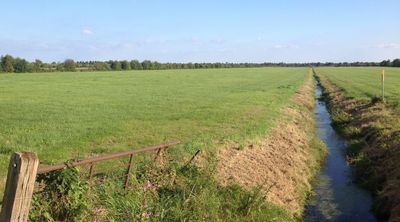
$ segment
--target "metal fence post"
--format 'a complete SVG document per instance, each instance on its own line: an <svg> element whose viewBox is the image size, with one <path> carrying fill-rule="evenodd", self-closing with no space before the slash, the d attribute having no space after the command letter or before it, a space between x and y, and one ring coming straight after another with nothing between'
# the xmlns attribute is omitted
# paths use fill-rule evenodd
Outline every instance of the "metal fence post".
<svg viewBox="0 0 400 222"><path fill-rule="evenodd" d="M162 148L158 149L158 150L154 159L158 159L162 154L163 148ZM168 148L167 146L166 148Z"/></svg>
<svg viewBox="0 0 400 222"><path fill-rule="evenodd" d="M130 174L133 162L133 154L131 154L130 157L128 165L127 172L125 180L124 188L127 189L129 184L129 182Z"/></svg>
<svg viewBox="0 0 400 222"><path fill-rule="evenodd" d="M94 163L92 163L90 164L89 173L89 180L91 181L92 178L94 173Z"/></svg>
<svg viewBox="0 0 400 222"><path fill-rule="evenodd" d="M0 221L9 221L26 222L28 219L31 203L36 177L39 161L35 153L26 152L18 153L19 152L12 154L9 165L7 178L5 190L2 207L0 215Z"/></svg>

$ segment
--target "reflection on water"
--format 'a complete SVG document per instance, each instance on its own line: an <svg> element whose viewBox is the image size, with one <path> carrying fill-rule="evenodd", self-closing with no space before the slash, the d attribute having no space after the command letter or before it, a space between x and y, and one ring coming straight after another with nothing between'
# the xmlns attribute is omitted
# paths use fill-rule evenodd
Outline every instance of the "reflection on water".
<svg viewBox="0 0 400 222"><path fill-rule="evenodd" d="M325 164L322 168L319 176L313 187L313 195L306 206L304 220L305 221L376 221L374 215L369 211L372 204L372 199L368 192L361 189L352 181L352 174L351 169L347 164L345 158L346 141L339 136L333 129L331 125L331 120L324 102L318 101L315 108L317 127L317 134L322 141L326 144L328 151L328 155ZM316 93L317 97L321 96L321 89L317 86Z"/></svg>

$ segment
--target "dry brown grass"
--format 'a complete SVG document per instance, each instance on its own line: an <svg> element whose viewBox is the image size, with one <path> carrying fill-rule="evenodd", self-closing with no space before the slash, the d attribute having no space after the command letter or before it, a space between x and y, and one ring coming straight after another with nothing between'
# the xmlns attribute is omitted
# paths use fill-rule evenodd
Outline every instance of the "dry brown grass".
<svg viewBox="0 0 400 222"><path fill-rule="evenodd" d="M235 149L234 144L226 144L225 148L220 150L218 155L217 176L220 182L224 185L236 183L245 188L261 187L267 201L283 207L295 215L300 216L303 210L304 189L308 190L311 189L310 182L314 175L312 170L309 165L309 158L313 158L309 150L310 132L314 133L314 122L312 109L314 105L313 88L313 82L311 74L302 87L292 98L292 104L282 110L283 115L276 127L267 134L265 138L250 143L242 150Z"/></svg>

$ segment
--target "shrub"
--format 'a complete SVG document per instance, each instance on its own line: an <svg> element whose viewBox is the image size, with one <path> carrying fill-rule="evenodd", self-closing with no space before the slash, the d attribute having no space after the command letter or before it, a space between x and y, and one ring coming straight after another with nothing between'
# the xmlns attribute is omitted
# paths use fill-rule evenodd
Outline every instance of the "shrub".
<svg viewBox="0 0 400 222"><path fill-rule="evenodd" d="M44 174L38 176L37 181L45 187L33 195L32 208L30 212L30 221L78 221L83 219L88 208L87 195L87 184L82 182L80 178L79 171L77 168L69 168L62 170L54 171Z"/></svg>

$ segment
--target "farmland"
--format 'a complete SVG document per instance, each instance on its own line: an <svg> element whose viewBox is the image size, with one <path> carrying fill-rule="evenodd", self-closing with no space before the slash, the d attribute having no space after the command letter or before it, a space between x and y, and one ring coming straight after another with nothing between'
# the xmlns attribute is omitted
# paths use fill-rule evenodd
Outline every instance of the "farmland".
<svg viewBox="0 0 400 222"><path fill-rule="evenodd" d="M254 68L248 69L142 71L115 72L31 74L27 75L10 74L0 75L0 125L1 175L5 175L5 171L10 153L23 150L36 152L44 163L58 163L70 158L83 157L89 155L124 150L128 148L162 143L166 140L179 139L183 141L183 145L175 153L190 152L200 149L214 150L216 142L227 140L241 141L264 134L273 124L281 109L302 83L307 73L307 68Z"/></svg>
<svg viewBox="0 0 400 222"><path fill-rule="evenodd" d="M359 67L347 68L341 67L329 68L325 67L317 69L319 74L327 76L332 83L343 89L346 95L355 99L369 101L375 97L381 97L381 88L380 75L383 69L385 70L385 97L388 102L397 105L400 100L400 69L396 68L366 67Z"/></svg>
<svg viewBox="0 0 400 222"><path fill-rule="evenodd" d="M79 221L164 221L235 222L282 221L286 222L345 221L400 221L400 31L399 1L369 1L362 4L355 1L175 1L121 1L117 3L109 1L39 1L3 1L0 31L0 221L62 222Z"/></svg>
<svg viewBox="0 0 400 222"><path fill-rule="evenodd" d="M317 171L323 153L320 145L310 148L307 144L314 140L312 112L312 92L313 86L308 68L248 68L240 69L167 70L147 71L98 72L94 73L6 74L0 78L1 122L0 136L2 173L4 177L9 156L14 151L32 151L37 153L41 162L47 164L60 163L72 158L79 158L130 149L134 147L156 144L175 139L181 140L182 144L168 150L172 162L159 175L151 177L152 182L162 180L158 196L147 197L140 187L145 181L136 182L136 191L123 195L112 185L97 188L95 197L91 196L89 206L107 208L106 220L126 218L126 213L130 212L129 218L135 218L142 213L142 200L150 201L154 212L168 212L158 216L175 220L207 218L211 220L259 220L263 218L278 218L288 220L301 216L302 205L310 188L309 181ZM260 144L271 144L269 149L277 151L271 160L283 165L292 159L297 162L284 172L296 172L296 179L300 183L292 183L290 192L282 193L277 186L270 195L291 195L290 204L294 207L286 207L276 196L273 203L280 203L279 207L266 203L251 193L254 187L250 187L245 191L233 184L222 188L214 178L215 162L220 148L235 148L249 146L249 141L261 141L272 131L285 143L287 133L299 133L295 139L286 142L292 144L301 143L297 148L297 155L287 155L283 149L273 143L275 137ZM198 150L205 151L211 159L202 171L194 167L189 173L180 163ZM304 91L307 97L297 100L308 104L293 104L293 99L307 79L308 84ZM34 203L33 215L47 213L49 209L41 209L43 201ZM280 186L286 186L291 173L280 173ZM188 205L186 192L194 193L193 199ZM285 124L296 113L296 124ZM273 166L272 162L266 161L266 167L274 167L276 172L281 171ZM256 198L256 202L246 203L247 197ZM298 121L306 124L299 130ZM242 215L243 203L248 212ZM250 210L253 206L263 210L258 211ZM176 181L174 185L169 185L171 180ZM171 190L165 194L162 190ZM172 178L167 176L177 174ZM227 198L230 204L226 205Z"/></svg>

